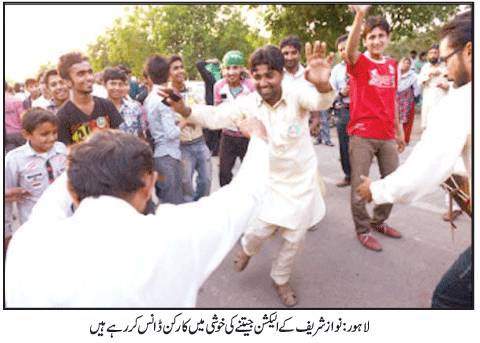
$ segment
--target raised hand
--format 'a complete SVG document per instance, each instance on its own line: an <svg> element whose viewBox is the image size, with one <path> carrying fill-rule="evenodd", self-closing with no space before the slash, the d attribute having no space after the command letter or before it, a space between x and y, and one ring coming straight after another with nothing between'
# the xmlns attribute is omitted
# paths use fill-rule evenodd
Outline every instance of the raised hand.
<svg viewBox="0 0 480 343"><path fill-rule="evenodd" d="M368 10L371 6L372 5L349 5L349 8L353 11L357 13L366 14Z"/></svg>
<svg viewBox="0 0 480 343"><path fill-rule="evenodd" d="M320 92L327 92L331 90L329 80L333 59L333 53L331 53L327 56L326 42L315 41L313 48L311 44L307 42L305 47L305 51L307 62L307 67L305 70L305 79L315 85Z"/></svg>

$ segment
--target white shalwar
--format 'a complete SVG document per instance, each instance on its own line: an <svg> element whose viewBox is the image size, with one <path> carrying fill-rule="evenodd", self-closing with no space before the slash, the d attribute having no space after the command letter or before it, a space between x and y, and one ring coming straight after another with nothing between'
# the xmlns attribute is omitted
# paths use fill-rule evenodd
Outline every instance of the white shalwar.
<svg viewBox="0 0 480 343"><path fill-rule="evenodd" d="M371 183L370 188L375 204L416 201L425 195L437 189L438 185L447 179L453 171L459 157L463 159L468 175L471 179L471 138L472 122L471 81L465 85L456 89L452 88L446 96L431 110L433 114L429 117L431 121L422 135L420 140L409 155L406 161L393 172L383 179Z"/></svg>
<svg viewBox="0 0 480 343"><path fill-rule="evenodd" d="M69 208L65 173L49 187L34 208L29 221L19 229L11 240L6 259L6 307L195 307L198 289L223 259L255 216L267 185L268 173L268 159L267 144L253 136L241 169L231 183L211 195L196 202L180 205L160 205L155 215L142 215L124 200L109 196L84 199L71 217L65 218Z"/></svg>
<svg viewBox="0 0 480 343"><path fill-rule="evenodd" d="M298 84L293 88L283 88L281 99L272 107L262 99L257 92L216 107L206 106L193 106L189 121L211 129L217 129L230 126L248 117L257 117L265 126L268 136L270 169L269 178L269 186L259 212L258 221L247 232L241 241L246 254L253 255L258 249L258 244L249 244L244 240L249 237L248 233L256 232L258 240L264 240L274 232L276 228L281 228L283 237L295 246L284 246L274 264L271 276L277 284L287 283L290 273L285 270L290 270L295 253L304 236L307 229L317 224L325 216L325 206L321 191L321 182L316 155L311 141L308 122L310 112L324 110L332 106L336 92L318 93L314 87ZM249 249L249 245L256 246ZM281 262L284 258L289 260Z"/></svg>

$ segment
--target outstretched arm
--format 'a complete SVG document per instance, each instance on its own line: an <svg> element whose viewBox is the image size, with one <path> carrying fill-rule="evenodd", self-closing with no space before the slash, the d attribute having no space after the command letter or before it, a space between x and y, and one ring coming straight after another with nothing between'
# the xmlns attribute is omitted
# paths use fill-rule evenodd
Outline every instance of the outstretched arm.
<svg viewBox="0 0 480 343"><path fill-rule="evenodd" d="M358 49L359 47L361 31L364 18L367 12L371 5L350 5L350 9L351 9L356 13L352 27L347 40L346 49L346 57L347 63L352 65L356 63L359 57L360 53Z"/></svg>

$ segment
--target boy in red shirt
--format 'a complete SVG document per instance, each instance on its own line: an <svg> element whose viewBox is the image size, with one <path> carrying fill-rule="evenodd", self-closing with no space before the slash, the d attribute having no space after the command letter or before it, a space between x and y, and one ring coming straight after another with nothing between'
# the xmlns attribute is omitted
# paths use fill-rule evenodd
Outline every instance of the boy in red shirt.
<svg viewBox="0 0 480 343"><path fill-rule="evenodd" d="M372 229L393 238L401 238L401 233L387 225L385 221L389 216L392 208L391 204L376 206L373 211L373 219L367 212L364 201L356 195L355 190L361 182L361 176L368 176L373 157L376 156L382 178L394 171L398 165L398 156L397 151L402 152L405 146L402 129L398 119L398 110L396 102L397 80L397 61L382 55L389 42L390 27L387 21L381 17L369 17L366 21L362 32L363 43L367 51L361 54L358 50L363 20L370 5L352 5L351 7L356 13L352 28L347 41L346 53L347 71L350 76L350 119L347 129L350 140L351 186L351 209L358 239L366 248L376 251L382 251L381 246L375 237L370 234Z"/></svg>

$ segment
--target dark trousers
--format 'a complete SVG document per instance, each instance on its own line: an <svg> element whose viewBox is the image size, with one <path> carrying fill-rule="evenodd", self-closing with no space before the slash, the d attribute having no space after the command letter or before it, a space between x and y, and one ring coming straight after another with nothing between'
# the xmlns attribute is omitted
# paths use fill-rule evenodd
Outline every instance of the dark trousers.
<svg viewBox="0 0 480 343"><path fill-rule="evenodd" d="M349 155L349 137L347 133L347 127L350 117L349 108L339 109L334 111L337 117L336 127L338 135L340 156L342 169L345 175L345 179L350 180L351 176L351 169Z"/></svg>
<svg viewBox="0 0 480 343"><path fill-rule="evenodd" d="M229 135L222 132L220 143L219 155L220 163L220 169L219 176L220 186L223 186L231 182L233 176L232 171L235 161L238 156L242 162L248 147L249 139L244 137L238 137Z"/></svg>
<svg viewBox="0 0 480 343"><path fill-rule="evenodd" d="M221 135L221 130L217 130L203 129L203 133L205 140L205 142L210 151L213 157L214 156L218 156L219 152L220 139Z"/></svg>
<svg viewBox="0 0 480 343"><path fill-rule="evenodd" d="M471 245L459 257L444 275L436 287L432 299L432 308L452 308L473 309L472 287L473 289L471 273L472 267L472 262Z"/></svg>
<svg viewBox="0 0 480 343"><path fill-rule="evenodd" d="M349 149L349 154L351 166L351 209L357 235L358 234L369 232L370 227L378 225L384 222L389 216L392 208L392 204L388 204L376 205L373 210L373 217L371 218L366 209L366 201L356 194L356 189L362 181L360 175L368 176L373 157L377 157L381 177L383 178L394 171L398 167L399 159L398 161L397 145L395 140L388 140L370 139L357 136L350 136Z"/></svg>

